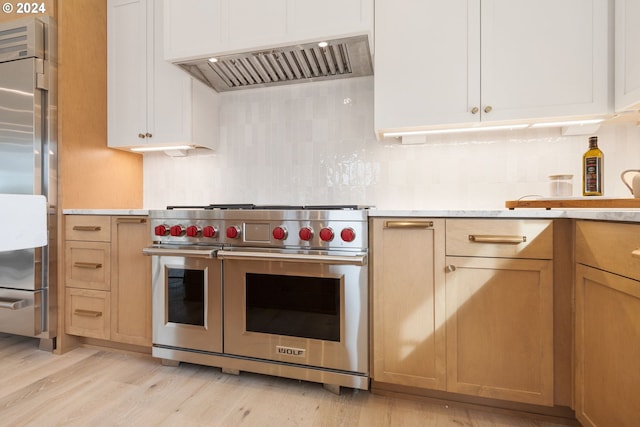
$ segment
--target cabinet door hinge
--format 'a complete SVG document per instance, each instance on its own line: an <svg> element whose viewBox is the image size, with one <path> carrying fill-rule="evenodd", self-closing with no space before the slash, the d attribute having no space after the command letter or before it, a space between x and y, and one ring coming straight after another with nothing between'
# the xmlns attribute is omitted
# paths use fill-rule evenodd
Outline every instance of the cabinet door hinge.
<svg viewBox="0 0 640 427"><path fill-rule="evenodd" d="M35 63L36 69L36 88L43 90L49 90L49 61L41 59L36 59Z"/></svg>

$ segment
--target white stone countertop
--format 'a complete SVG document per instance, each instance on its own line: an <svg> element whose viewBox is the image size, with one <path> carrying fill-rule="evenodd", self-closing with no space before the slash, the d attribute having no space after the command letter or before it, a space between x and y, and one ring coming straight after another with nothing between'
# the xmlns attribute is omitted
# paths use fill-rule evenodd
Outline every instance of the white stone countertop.
<svg viewBox="0 0 640 427"><path fill-rule="evenodd" d="M596 220L630 222L640 222L640 209L543 209L522 208L511 210L507 209L499 210L382 210L372 209L368 212L370 217L430 217L453 218L549 218L563 218Z"/></svg>
<svg viewBox="0 0 640 427"><path fill-rule="evenodd" d="M498 210L386 210L370 209L368 213L370 217L410 217L469 218L551 218L562 218L630 222L640 222L640 209L559 209L521 208L512 210L506 209ZM121 215L144 216L148 215L150 210L146 209L65 209L62 214L69 215L109 215L116 216Z"/></svg>
<svg viewBox="0 0 640 427"><path fill-rule="evenodd" d="M133 216L145 216L149 214L149 209L65 209L61 212L65 215L101 215L124 216L130 215Z"/></svg>

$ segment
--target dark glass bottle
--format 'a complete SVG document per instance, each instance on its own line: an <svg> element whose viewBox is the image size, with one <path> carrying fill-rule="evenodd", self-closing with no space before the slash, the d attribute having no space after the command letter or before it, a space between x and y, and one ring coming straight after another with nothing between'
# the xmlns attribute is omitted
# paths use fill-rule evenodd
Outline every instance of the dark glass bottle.
<svg viewBox="0 0 640 427"><path fill-rule="evenodd" d="M597 144L598 140L598 136L593 136L589 138L589 149L583 156L583 196L603 196L603 152L599 149Z"/></svg>

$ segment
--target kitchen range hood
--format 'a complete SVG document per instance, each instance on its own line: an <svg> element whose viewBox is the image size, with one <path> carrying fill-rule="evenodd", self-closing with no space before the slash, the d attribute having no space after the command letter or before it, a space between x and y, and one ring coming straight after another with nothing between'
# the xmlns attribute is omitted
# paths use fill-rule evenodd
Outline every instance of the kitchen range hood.
<svg viewBox="0 0 640 427"><path fill-rule="evenodd" d="M332 79L365 76L374 74L367 35L352 37L330 40L320 43L308 43L263 50L190 60L176 63L193 76L219 92L259 87L317 81Z"/></svg>

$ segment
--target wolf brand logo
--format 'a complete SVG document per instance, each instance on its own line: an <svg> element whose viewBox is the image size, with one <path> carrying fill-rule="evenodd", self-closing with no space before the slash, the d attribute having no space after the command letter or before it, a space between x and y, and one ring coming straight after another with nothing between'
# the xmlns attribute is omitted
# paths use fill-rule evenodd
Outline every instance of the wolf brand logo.
<svg viewBox="0 0 640 427"><path fill-rule="evenodd" d="M278 354L286 355L290 356L299 357L304 357L307 350L303 349L280 346L276 346L276 350Z"/></svg>

